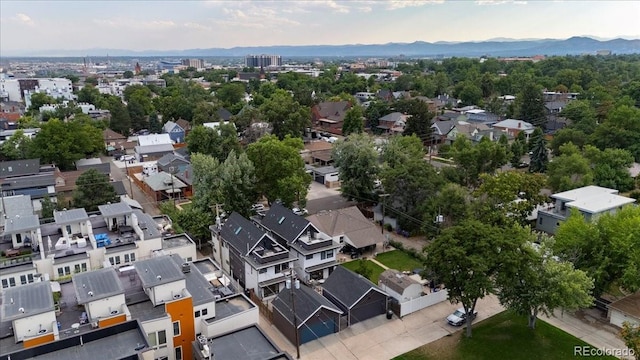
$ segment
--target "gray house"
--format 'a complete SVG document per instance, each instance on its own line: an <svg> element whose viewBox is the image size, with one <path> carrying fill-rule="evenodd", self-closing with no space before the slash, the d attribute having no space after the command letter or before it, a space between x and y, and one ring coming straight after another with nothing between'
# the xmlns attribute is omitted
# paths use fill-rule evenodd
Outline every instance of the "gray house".
<svg viewBox="0 0 640 360"><path fill-rule="evenodd" d="M360 322L385 313L387 309L387 303L388 295L366 278L347 269L339 265L326 280L323 286L323 296L336 305L347 315L347 326Z"/></svg>

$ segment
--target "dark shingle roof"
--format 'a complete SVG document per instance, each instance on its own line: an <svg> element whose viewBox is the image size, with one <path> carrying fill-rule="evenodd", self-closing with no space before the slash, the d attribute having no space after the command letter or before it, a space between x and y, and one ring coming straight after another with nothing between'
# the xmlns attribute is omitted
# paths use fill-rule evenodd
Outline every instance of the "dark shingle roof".
<svg viewBox="0 0 640 360"><path fill-rule="evenodd" d="M335 305L315 291L302 284L299 289L293 289L295 300L295 310L298 323L298 327L303 326L305 321L323 306L329 310L341 314L342 312ZM275 298L272 303L273 308L281 313L289 322L293 324L291 297L290 289L285 288Z"/></svg>
<svg viewBox="0 0 640 360"><path fill-rule="evenodd" d="M248 250L254 247L266 234L263 230L259 228L253 223L234 211L222 226L220 233L221 237L242 254L248 254Z"/></svg>
<svg viewBox="0 0 640 360"><path fill-rule="evenodd" d="M114 182L110 182L110 183L113 187L116 193L116 195L126 195L128 194L126 189L122 181L112 181Z"/></svg>
<svg viewBox="0 0 640 360"><path fill-rule="evenodd" d="M323 285L323 289L330 294L348 308L350 308L355 305L360 298L373 289L374 290L386 295L387 294L366 278L341 266L337 266L327 279Z"/></svg>
<svg viewBox="0 0 640 360"><path fill-rule="evenodd" d="M261 221L264 226L284 239L289 243L293 242L305 229L311 223L303 217L295 214L291 210L280 204L274 203Z"/></svg>
<svg viewBox="0 0 640 360"><path fill-rule="evenodd" d="M77 170L82 170L86 171L91 169L95 169L98 173L106 175L110 175L111 171L110 163L103 163L99 164L92 164L82 165L76 166Z"/></svg>
<svg viewBox="0 0 640 360"><path fill-rule="evenodd" d="M6 161L0 162L0 178L4 178L16 176L36 174L40 171L40 159L28 159L24 160Z"/></svg>
<svg viewBox="0 0 640 360"><path fill-rule="evenodd" d="M228 110L224 108L221 108L217 110L217 113L221 120L225 121L229 121L232 115Z"/></svg>
<svg viewBox="0 0 640 360"><path fill-rule="evenodd" d="M84 304L101 299L124 293L124 289L114 268L110 267L97 270L81 273L74 275L72 279L78 302L78 304Z"/></svg>

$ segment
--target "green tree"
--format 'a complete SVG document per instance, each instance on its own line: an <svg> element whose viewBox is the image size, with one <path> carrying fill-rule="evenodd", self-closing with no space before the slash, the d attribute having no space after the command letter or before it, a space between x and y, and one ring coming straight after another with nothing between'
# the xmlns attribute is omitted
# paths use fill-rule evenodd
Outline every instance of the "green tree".
<svg viewBox="0 0 640 360"><path fill-rule="evenodd" d="M200 101L196 106L193 112L192 126L195 127L195 126L210 122L218 122L221 120L219 115L217 111L218 109L214 104L204 101Z"/></svg>
<svg viewBox="0 0 640 360"><path fill-rule="evenodd" d="M631 322L625 321L620 332L620 336L625 343L626 346L634 351L636 360L640 359L640 324L632 324Z"/></svg>
<svg viewBox="0 0 640 360"><path fill-rule="evenodd" d="M403 134L408 136L415 135L422 140L423 144L428 144L431 140L431 135L433 130L431 127L431 121L435 115L431 112L429 110L427 103L418 99L414 99L412 100L400 100L394 104L394 108L398 111L403 113L409 115L406 126L403 132Z"/></svg>
<svg viewBox="0 0 640 360"><path fill-rule="evenodd" d="M255 168L253 164L249 159L246 153L237 154L233 149L226 159L221 165L220 173L223 198L223 208L228 213L237 212L247 218L251 217L251 206L258 198L258 194L256 190L256 183Z"/></svg>
<svg viewBox="0 0 640 360"><path fill-rule="evenodd" d="M22 129L19 129L0 146L0 152L3 159L10 160L22 160L27 159L29 154L32 141L31 138L27 137Z"/></svg>
<svg viewBox="0 0 640 360"><path fill-rule="evenodd" d="M583 131L572 128L564 128L557 131L554 135L552 140L550 144L550 148L554 156L558 156L560 153L560 146L570 142L582 149L588 140L587 136Z"/></svg>
<svg viewBox="0 0 640 360"><path fill-rule="evenodd" d="M448 292L448 297L451 303L461 303L467 314L473 313L478 299L482 298L494 291L493 278L496 274L499 267L500 248L506 245L500 230L486 224L473 220L466 220L458 225L445 229L426 249L426 261L427 269L434 273L440 283L444 284ZM472 336L471 317L467 317L466 328L467 338Z"/></svg>
<svg viewBox="0 0 640 360"><path fill-rule="evenodd" d="M81 174L76 181L76 189L73 196L73 202L75 207L79 208L83 208L87 211L94 211L98 210L98 206L112 202L117 202L118 198L113 187L109 182L108 176L100 173L94 169L90 169Z"/></svg>
<svg viewBox="0 0 640 360"><path fill-rule="evenodd" d="M546 112L541 89L536 84L529 82L524 85L521 91L516 98L516 106L518 110L517 114L519 119L526 121L537 127L545 127L546 123Z"/></svg>
<svg viewBox="0 0 640 360"><path fill-rule="evenodd" d="M463 105L479 105L482 99L483 95L482 89L477 85L473 83L469 82L465 82L461 90L458 95L459 99L461 100Z"/></svg>
<svg viewBox="0 0 640 360"><path fill-rule="evenodd" d="M291 95L284 90L278 89L272 94L270 98L266 99L259 109L263 120L269 123L273 126L273 132L279 139L283 139L288 135L295 137L302 137L306 127L310 126L311 120L310 109L302 106L291 97Z"/></svg>
<svg viewBox="0 0 640 360"><path fill-rule="evenodd" d="M241 152L242 148L237 138L236 130L233 124L221 124L218 128L214 129L203 126L195 126L185 139L190 153L200 153L212 156L223 162L232 151Z"/></svg>
<svg viewBox="0 0 640 360"><path fill-rule="evenodd" d="M30 99L31 103L28 110L32 113L38 112L41 106L48 104L56 104L59 102L54 98L45 93L37 92L32 94Z"/></svg>
<svg viewBox="0 0 640 360"><path fill-rule="evenodd" d="M130 70L126 70L125 72L124 70L123 77L126 79L130 79L134 77L134 75L132 71Z"/></svg>
<svg viewBox="0 0 640 360"><path fill-rule="evenodd" d="M235 107L237 103L242 103L246 89L244 84L240 82L229 82L231 83L226 83L220 86L215 93L215 97L221 102L222 106L229 109Z"/></svg>
<svg viewBox="0 0 640 360"><path fill-rule="evenodd" d="M101 98L101 95L99 91L95 86L90 85L86 85L80 89L77 93L78 99L77 97L78 102L83 103L88 103L98 105Z"/></svg>
<svg viewBox="0 0 640 360"><path fill-rule="evenodd" d="M335 162L335 166L339 168L339 175L341 183L341 190L342 196L350 200L354 199L358 201L371 200L374 187L374 180L376 180L378 173L378 154L371 136L364 134L354 134L345 140L338 141L334 146L332 156Z"/></svg>
<svg viewBox="0 0 640 360"><path fill-rule="evenodd" d="M497 143L490 141L487 137L483 137L479 143L475 145L468 139L463 136L459 136L452 145L450 153L463 179L464 185L472 187L476 185L479 179L479 175L483 173L493 173L499 168L507 163L507 153L504 147Z"/></svg>
<svg viewBox="0 0 640 360"><path fill-rule="evenodd" d="M614 148L626 149L632 153L636 161L640 161L640 109L638 108L622 105L612 110L608 115L607 120L597 127L591 137L591 143L601 149Z"/></svg>
<svg viewBox="0 0 640 360"><path fill-rule="evenodd" d="M584 151L584 155L591 163L593 170L594 180L594 184L599 186L617 189L622 192L633 190L635 187L634 180L629 173L629 169L633 163L634 159L632 155L629 151L621 149L606 149L602 151L590 145L586 145Z"/></svg>
<svg viewBox="0 0 640 360"><path fill-rule="evenodd" d="M262 136L259 141L249 145L247 149L247 155L254 165L257 182L256 188L259 194L264 195L270 204L279 198L285 206L291 206L295 201L301 206L306 203L306 197L311 181L311 176L306 173L304 161L298 152L303 148L302 139L286 136L282 141L273 135Z"/></svg>
<svg viewBox="0 0 640 360"><path fill-rule="evenodd" d="M53 213L55 209L56 211L56 205L55 203L51 201L50 196L46 195L41 202L42 206L41 214L41 218L46 219L54 218L53 217Z"/></svg>
<svg viewBox="0 0 640 360"><path fill-rule="evenodd" d="M378 125L378 119L391 112L390 106L387 102L379 101L372 101L369 106L365 110L364 114L367 121L367 127L371 128L372 131L378 131L377 127Z"/></svg>
<svg viewBox="0 0 640 360"><path fill-rule="evenodd" d="M581 155L578 148L571 142L561 146L559 151L561 155L554 158L547 166L548 183L552 190L556 192L565 191L593 184L593 172L589 162L585 157Z"/></svg>
<svg viewBox="0 0 640 360"><path fill-rule="evenodd" d="M514 167L518 167L521 162L522 156L525 154L526 150L526 144L521 141L523 140L517 139L511 144L510 149L511 158L510 161L512 166Z"/></svg>
<svg viewBox="0 0 640 360"><path fill-rule="evenodd" d="M364 125L363 120L363 112L361 106L354 106L347 110L344 120L342 128L342 135L347 136L353 133L359 133L363 132Z"/></svg>
<svg viewBox="0 0 640 360"><path fill-rule="evenodd" d="M593 107L587 101L581 100L576 100L568 103L565 108L562 109L560 115L570 120L570 128L582 132L587 135L593 133L597 125L596 117L596 113Z"/></svg>
<svg viewBox="0 0 640 360"><path fill-rule="evenodd" d="M530 157L530 165L529 172L538 172L542 173L546 171L549 162L548 151L546 144L546 140L543 136L539 136L532 140L531 152Z"/></svg>

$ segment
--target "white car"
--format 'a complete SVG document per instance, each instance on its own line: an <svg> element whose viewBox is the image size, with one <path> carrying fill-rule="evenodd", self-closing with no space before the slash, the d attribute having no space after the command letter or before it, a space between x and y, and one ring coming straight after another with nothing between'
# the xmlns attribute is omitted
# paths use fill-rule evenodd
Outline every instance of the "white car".
<svg viewBox="0 0 640 360"><path fill-rule="evenodd" d="M447 317L447 321L450 325L455 326L460 326L466 323L466 313L463 307L462 307L460 308L459 308L453 313ZM474 312L471 318L472 320L478 315L477 311L474 311Z"/></svg>
<svg viewBox="0 0 640 360"><path fill-rule="evenodd" d="M308 214L308 213L307 209L302 208L302 209L296 207L292 209L293 213L300 216L304 216Z"/></svg>

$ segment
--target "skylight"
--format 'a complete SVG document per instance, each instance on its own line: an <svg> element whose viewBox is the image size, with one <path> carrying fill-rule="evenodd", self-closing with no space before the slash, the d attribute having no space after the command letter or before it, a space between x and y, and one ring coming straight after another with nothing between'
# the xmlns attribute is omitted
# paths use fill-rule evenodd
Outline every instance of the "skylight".
<svg viewBox="0 0 640 360"><path fill-rule="evenodd" d="M279 219L278 224L282 224L285 219L285 217L283 216Z"/></svg>
<svg viewBox="0 0 640 360"><path fill-rule="evenodd" d="M240 227L237 228L235 232L235 235L238 235L242 229L241 225Z"/></svg>

